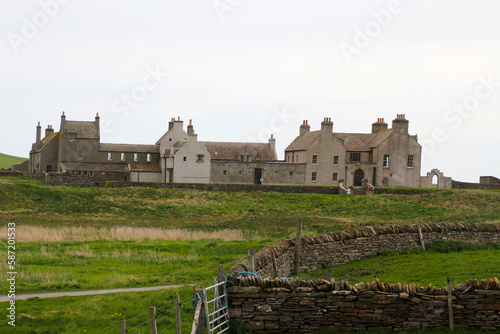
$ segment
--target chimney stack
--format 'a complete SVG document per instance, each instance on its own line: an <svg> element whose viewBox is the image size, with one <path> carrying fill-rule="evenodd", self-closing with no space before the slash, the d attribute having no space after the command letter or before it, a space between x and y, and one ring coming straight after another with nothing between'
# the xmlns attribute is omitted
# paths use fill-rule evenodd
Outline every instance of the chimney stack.
<svg viewBox="0 0 500 334"><path fill-rule="evenodd" d="M299 136L301 136L306 133L310 131L310 125L308 125L308 120L304 120L302 126L301 124L300 129Z"/></svg>
<svg viewBox="0 0 500 334"><path fill-rule="evenodd" d="M275 145L276 141L273 134L271 134L271 136L269 140L269 144L272 150L275 150Z"/></svg>
<svg viewBox="0 0 500 334"><path fill-rule="evenodd" d="M187 128L187 134L191 136L191 135L195 134L193 125L192 124L192 119L190 119L189 122L189 124Z"/></svg>
<svg viewBox="0 0 500 334"><path fill-rule="evenodd" d="M180 117L179 115L176 121L175 118L173 119L174 127L175 127L179 126L182 131L183 127L183 120L182 122Z"/></svg>
<svg viewBox="0 0 500 334"><path fill-rule="evenodd" d="M325 117L323 122L321 124L321 132L322 136L326 134L332 134L333 132L333 123L329 117Z"/></svg>
<svg viewBox="0 0 500 334"><path fill-rule="evenodd" d="M47 129L45 131L45 137L49 136L50 134L54 133L54 128L53 130L52 125L48 125Z"/></svg>
<svg viewBox="0 0 500 334"><path fill-rule="evenodd" d="M384 122L384 118L377 118L377 122L373 123L372 124L372 134L375 134L382 130L384 130L388 128L388 124Z"/></svg>
<svg viewBox="0 0 500 334"><path fill-rule="evenodd" d="M38 124L36 128L36 144L38 145L41 141L41 126L39 121Z"/></svg>
<svg viewBox="0 0 500 334"><path fill-rule="evenodd" d="M405 119L405 114L397 114L396 120L395 118L392 123L393 134L397 133L400 134L408 134L409 126L409 121Z"/></svg>
<svg viewBox="0 0 500 334"><path fill-rule="evenodd" d="M171 118L171 120L168 125L168 130L171 130L174 126L174 124L175 118Z"/></svg>

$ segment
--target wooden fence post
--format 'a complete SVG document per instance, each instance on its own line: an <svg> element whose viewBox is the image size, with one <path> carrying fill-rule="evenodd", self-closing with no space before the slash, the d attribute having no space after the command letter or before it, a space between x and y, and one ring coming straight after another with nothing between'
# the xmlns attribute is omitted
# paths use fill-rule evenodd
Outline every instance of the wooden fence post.
<svg viewBox="0 0 500 334"><path fill-rule="evenodd" d="M450 331L454 332L454 325L453 312L452 293L451 281L450 277L447 277L448 300L449 316L449 323Z"/></svg>
<svg viewBox="0 0 500 334"><path fill-rule="evenodd" d="M425 251L425 245L422 232L420 227L418 227L418 231L420 243L423 250Z"/></svg>
<svg viewBox="0 0 500 334"><path fill-rule="evenodd" d="M255 249L251 249L248 251L248 255L247 262L249 272L254 273L255 273Z"/></svg>
<svg viewBox="0 0 500 334"><path fill-rule="evenodd" d="M301 236L303 224L302 220L298 220L297 223L296 231L295 248L295 253L294 270L294 274L298 274L299 273L300 259Z"/></svg>
<svg viewBox="0 0 500 334"><path fill-rule="evenodd" d="M272 254L272 261L274 273L274 276L277 277L278 275L278 271L276 257L274 251Z"/></svg>
<svg viewBox="0 0 500 334"><path fill-rule="evenodd" d="M175 298L175 307L176 325L176 334L181 334L181 325L180 306L180 299L179 295L176 295Z"/></svg>
<svg viewBox="0 0 500 334"><path fill-rule="evenodd" d="M203 288L201 287L195 287L194 291L195 299L200 306L200 310L198 318L197 329L197 334L201 334L205 333L205 309L203 305Z"/></svg>
<svg viewBox="0 0 500 334"><path fill-rule="evenodd" d="M151 306L150 309L150 314L151 332L153 334L157 334L156 316L156 308L153 306Z"/></svg>
<svg viewBox="0 0 500 334"><path fill-rule="evenodd" d="M125 334L127 333L126 326L126 320L120 320L120 332L121 334Z"/></svg>

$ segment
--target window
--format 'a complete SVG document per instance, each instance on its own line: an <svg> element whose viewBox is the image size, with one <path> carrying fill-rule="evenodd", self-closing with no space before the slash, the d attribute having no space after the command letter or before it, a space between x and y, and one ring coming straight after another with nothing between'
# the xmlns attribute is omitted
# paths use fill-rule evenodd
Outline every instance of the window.
<svg viewBox="0 0 500 334"><path fill-rule="evenodd" d="M172 138L169 138L169 141L172 141Z"/></svg>
<svg viewBox="0 0 500 334"><path fill-rule="evenodd" d="M408 155L407 166L409 168L413 168L414 166L414 156L412 155Z"/></svg>
<svg viewBox="0 0 500 334"><path fill-rule="evenodd" d="M383 162L383 167L389 167L389 165L390 155L384 155Z"/></svg>
<svg viewBox="0 0 500 334"><path fill-rule="evenodd" d="M89 171L89 176L92 177L94 177L94 173L92 170L90 173Z"/></svg>
<svg viewBox="0 0 500 334"><path fill-rule="evenodd" d="M51 165L47 165L46 167L46 171L49 172L51 172L52 168L52 166Z"/></svg>
<svg viewBox="0 0 500 334"><path fill-rule="evenodd" d="M244 162L244 155L240 155L240 162Z"/></svg>
<svg viewBox="0 0 500 334"><path fill-rule="evenodd" d="M358 152L351 152L350 155L350 161L358 161L362 160L360 158L361 154Z"/></svg>
<svg viewBox="0 0 500 334"><path fill-rule="evenodd" d="M78 159L83 159L83 151L79 150L81 151L78 151Z"/></svg>
<svg viewBox="0 0 500 334"><path fill-rule="evenodd" d="M138 160L138 153L134 153L134 161L137 162Z"/></svg>
<svg viewBox="0 0 500 334"><path fill-rule="evenodd" d="M225 169L223 172L223 175L227 175L227 171Z"/></svg>
<svg viewBox="0 0 500 334"><path fill-rule="evenodd" d="M69 140L72 141L74 141L75 137L75 135L74 134L70 134L69 136Z"/></svg>
<svg viewBox="0 0 500 334"><path fill-rule="evenodd" d="M112 159L112 153L110 152L108 152L108 161L111 161Z"/></svg>
<svg viewBox="0 0 500 334"><path fill-rule="evenodd" d="M290 175L292 178L293 174L293 171L290 171Z"/></svg>
<svg viewBox="0 0 500 334"><path fill-rule="evenodd" d="M87 170L86 172L85 170L83 173L84 176L87 176L88 174Z"/></svg>
<svg viewBox="0 0 500 334"><path fill-rule="evenodd" d="M313 155L312 158L312 164L317 164L318 156L317 155Z"/></svg>
<svg viewBox="0 0 500 334"><path fill-rule="evenodd" d="M332 181L335 182L338 180L338 174L337 173L333 173Z"/></svg>
<svg viewBox="0 0 500 334"><path fill-rule="evenodd" d="M242 173L242 170L239 170L239 174L241 177Z"/></svg>
<svg viewBox="0 0 500 334"><path fill-rule="evenodd" d="M78 176L82 176L82 171L78 171L77 174L78 172Z"/></svg>
<svg viewBox="0 0 500 334"><path fill-rule="evenodd" d="M76 171L71 171L71 175L74 176L76 176Z"/></svg>
<svg viewBox="0 0 500 334"><path fill-rule="evenodd" d="M333 163L334 165L338 165L339 161L339 156L335 155L337 156L334 156Z"/></svg>
<svg viewBox="0 0 500 334"><path fill-rule="evenodd" d="M312 172L312 181L316 181L317 177L317 172Z"/></svg>
<svg viewBox="0 0 500 334"><path fill-rule="evenodd" d="M125 161L125 153L121 153L121 161Z"/></svg>
<svg viewBox="0 0 500 334"><path fill-rule="evenodd" d="M247 155L247 160L245 161L250 162L251 162L251 155Z"/></svg>
<svg viewBox="0 0 500 334"><path fill-rule="evenodd" d="M185 155L183 158L184 163L185 162L187 161L187 157Z"/></svg>
<svg viewBox="0 0 500 334"><path fill-rule="evenodd" d="M196 162L201 163L205 162L204 161L204 155L202 154L198 154L196 157Z"/></svg>
<svg viewBox="0 0 500 334"><path fill-rule="evenodd" d="M151 162L151 154L149 153L147 153L147 162Z"/></svg>

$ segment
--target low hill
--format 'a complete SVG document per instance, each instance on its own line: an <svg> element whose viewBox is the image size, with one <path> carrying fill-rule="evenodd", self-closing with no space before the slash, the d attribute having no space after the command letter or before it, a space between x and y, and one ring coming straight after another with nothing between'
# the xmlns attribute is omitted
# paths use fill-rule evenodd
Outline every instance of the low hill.
<svg viewBox="0 0 500 334"><path fill-rule="evenodd" d="M317 234L367 225L442 222L488 222L500 221L500 191L460 190L437 190L429 193L416 195L383 195L361 196L314 194L206 191L179 189L129 188L123 189L97 188L50 187L38 182L21 181L0 184L0 220L21 222L25 225L50 226L76 226L99 227L122 226L196 229L209 230L232 229L254 231L260 234L279 238L293 234L297 219L303 220L306 234Z"/></svg>
<svg viewBox="0 0 500 334"><path fill-rule="evenodd" d="M3 168L8 168L12 166L14 164L18 164L28 159L26 158L11 156L6 154L0 153L0 169Z"/></svg>

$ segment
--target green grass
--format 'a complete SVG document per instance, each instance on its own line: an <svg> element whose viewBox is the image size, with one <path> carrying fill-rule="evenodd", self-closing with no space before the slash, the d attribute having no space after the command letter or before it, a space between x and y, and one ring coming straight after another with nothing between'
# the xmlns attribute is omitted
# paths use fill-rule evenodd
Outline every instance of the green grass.
<svg viewBox="0 0 500 334"><path fill-rule="evenodd" d="M198 284L204 286L212 284L217 266L223 264L228 272L232 264L246 256L249 248L261 249L265 245L274 243L276 239L293 235L297 218L304 221L304 235L318 234L347 228L390 223L396 224L450 221L481 222L500 221L500 191L484 191L441 190L419 195L344 196L340 195L226 192L211 192L177 189L128 188L124 189L49 187L40 182L17 181L8 183L0 183L0 220L4 226L11 221L20 226L43 226L56 228L62 226L108 227L121 226L175 228L195 230L211 230L232 229L252 231L260 235L260 239L224 242L219 240L183 241L138 240L132 241L112 241L18 242L17 247L18 272L17 293L167 285L174 284ZM384 281L444 285L449 274L456 285L471 277L485 278L498 277L500 249L483 250L455 243L432 245L430 251L424 253L413 250L406 254L387 253L351 264L352 268L343 266L325 270L311 276L334 274L339 280L343 277L351 282L373 280L375 276ZM6 327L6 322L0 322L0 333L102 333L118 324L120 313L129 319L148 311L149 306L164 307L173 300L159 292L146 292L84 297L61 298L20 301L16 304L18 319L16 330ZM185 288L180 291L183 300L192 300L192 288ZM128 329L148 319L137 318L128 325ZM0 282L0 288L6 291L6 282ZM5 263L0 263L0 269L5 271ZM185 313L192 309L186 306Z"/></svg>
<svg viewBox="0 0 500 334"><path fill-rule="evenodd" d="M449 221L481 222L486 221L500 221L500 191L472 191L446 190L417 195L388 195L362 196L305 194L225 192L214 192L179 189L128 188L122 189L54 187L31 182L0 183L0 218L5 221L12 221L29 225L58 226L150 226L168 228L204 229L208 230L227 229L254 230L275 238L285 237L293 234L297 218L304 220L305 234L318 234L353 227L392 223L398 224Z"/></svg>
<svg viewBox="0 0 500 334"><path fill-rule="evenodd" d="M28 159L26 158L11 156L6 154L0 153L0 169L3 168L8 168L12 166L14 164L20 163Z"/></svg>
<svg viewBox="0 0 500 334"><path fill-rule="evenodd" d="M144 333L148 333L149 325L149 306L155 306L157 310L157 326L159 333L175 321L174 304L175 295L179 293L181 304L182 331L192 327L192 311L193 287L185 287L178 290L162 290L147 292L119 293L104 295L52 298L40 299L33 298L16 302L16 327L9 326L5 320L0 322L0 333L31 334L37 333L44 334L60 333L83 334L105 333L112 329L111 333L115 334L120 333L119 326L119 320L126 320L128 331L138 333L140 329ZM174 325L162 333L175 333L175 325ZM0 308L6 310L8 303L0 303ZM131 330L137 326L136 330Z"/></svg>
<svg viewBox="0 0 500 334"><path fill-rule="evenodd" d="M470 279L489 279L495 277L500 277L500 244L491 244L483 246L472 245L457 241L442 241L426 245L427 250L415 249L410 249L399 251L389 250L380 252L379 256L371 256L363 259L338 266L299 274L300 278L307 279L325 278L329 280L332 276L337 280L346 280L353 284L361 282L371 282L378 278L381 282L416 284L423 286L430 284L440 287L446 286L447 276L451 277L453 285L461 284Z"/></svg>
<svg viewBox="0 0 500 334"><path fill-rule="evenodd" d="M185 284L197 284L201 285L212 284L218 265L223 265L228 273L233 264L246 256L249 248L260 249L271 241L262 239L258 241L235 241L223 242L216 240L202 240L194 242L182 241L104 241L84 242L18 243L17 264L18 277L16 289L17 293L86 290ZM4 279L0 284L1 291L8 291L8 283ZM4 271L8 271L5 263L1 263L0 268Z"/></svg>

